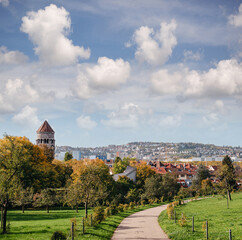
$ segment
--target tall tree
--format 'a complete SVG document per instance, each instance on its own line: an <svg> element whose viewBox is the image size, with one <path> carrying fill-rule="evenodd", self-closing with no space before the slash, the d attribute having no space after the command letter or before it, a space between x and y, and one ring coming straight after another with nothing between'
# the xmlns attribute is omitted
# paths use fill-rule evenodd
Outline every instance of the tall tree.
<svg viewBox="0 0 242 240"><path fill-rule="evenodd" d="M7 218L7 213L10 203L16 195L15 192L19 185L24 189L32 186L36 190L42 188L42 182L50 183L45 177L45 170L48 169L48 163L45 156L42 151L38 146L34 145L25 137L20 137L6 136L2 139L0 139L0 178L1 200L3 213L2 226L2 230L5 234L7 230L6 226Z"/></svg>
<svg viewBox="0 0 242 240"><path fill-rule="evenodd" d="M202 181L208 178L210 178L210 174L208 169L204 165L200 164L198 167L196 176L194 177L196 178L193 183L194 184L199 188L201 188L201 185Z"/></svg>
<svg viewBox="0 0 242 240"><path fill-rule="evenodd" d="M222 182L223 187L227 190L228 196L231 201L231 194L232 190L236 187L235 170L231 159L228 155L226 156L225 156L222 162L222 166L220 174L220 178Z"/></svg>

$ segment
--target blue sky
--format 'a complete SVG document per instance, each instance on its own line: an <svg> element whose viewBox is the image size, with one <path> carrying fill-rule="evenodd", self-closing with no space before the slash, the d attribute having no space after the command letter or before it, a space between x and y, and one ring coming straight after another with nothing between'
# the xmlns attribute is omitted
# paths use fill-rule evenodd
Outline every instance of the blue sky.
<svg viewBox="0 0 242 240"><path fill-rule="evenodd" d="M176 0L172 1L164 0L128 0L116 1L112 0L60 1L0 0L0 133L28 137L31 141L35 141L36 131L42 122L47 119L55 131L57 145L86 146L101 146L111 144L124 144L131 141L195 142L210 143L221 145L241 145L242 123L242 1L234 0L194 1Z"/></svg>

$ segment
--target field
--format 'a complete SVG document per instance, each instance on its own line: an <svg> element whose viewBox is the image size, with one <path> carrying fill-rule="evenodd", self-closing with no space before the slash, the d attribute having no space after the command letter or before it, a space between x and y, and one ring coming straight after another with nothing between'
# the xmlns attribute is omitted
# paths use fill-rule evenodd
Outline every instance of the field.
<svg viewBox="0 0 242 240"><path fill-rule="evenodd" d="M229 229L233 230L232 231L232 240L237 240L242 239L242 193L237 193L232 195L232 200L229 204L229 209L227 209L226 199L219 196L211 198L194 201L188 203L180 206L176 207L176 212L177 220L175 224L173 220L169 220L167 216L166 211L162 212L159 218L159 223L162 228L168 235L172 240L182 240L205 239L205 232L202 227L202 226L207 219L208 223L208 227L209 239L218 240L229 239ZM187 221L186 225L182 227L178 224L178 221L181 217L182 213L186 215ZM194 216L195 228L195 232L192 234L192 216Z"/></svg>
<svg viewBox="0 0 242 240"><path fill-rule="evenodd" d="M86 228L85 235L82 234L82 219L84 215L84 209L80 209L78 214L73 210L50 210L50 213L46 213L46 211L40 210L26 210L24 214L19 210L10 210L8 213L8 218L10 225L10 229L9 233L4 235L0 234L0 240L4 239L9 240L49 240L55 231L62 231L68 236L70 235L70 231L71 223L69 219L76 218L77 222L77 228L76 235L75 239L109 239L112 237L113 233L122 220L126 217L135 212L143 210L151 207L158 206L154 204L154 205L141 206L134 209L123 212L108 218L100 224L94 227Z"/></svg>

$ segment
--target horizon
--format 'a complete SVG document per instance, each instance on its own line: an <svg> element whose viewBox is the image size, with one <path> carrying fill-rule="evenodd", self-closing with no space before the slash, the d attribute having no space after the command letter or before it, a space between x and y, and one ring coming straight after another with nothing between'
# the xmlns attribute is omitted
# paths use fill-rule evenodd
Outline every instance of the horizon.
<svg viewBox="0 0 242 240"><path fill-rule="evenodd" d="M242 4L238 1L217 0L213 1L194 1L176 0L172 1L158 0L147 1L143 0L128 1L98 0L85 2L76 0L64 1L34 1L26 0L20 1L5 0L0 2L0 89L0 135L6 133L10 135L25 136L35 143L37 129L46 119L55 131L56 145L61 146L87 146L92 147L112 145L123 145L129 142L161 142L213 144L217 146L241 146L242 126L242 44L240 40L242 35Z"/></svg>

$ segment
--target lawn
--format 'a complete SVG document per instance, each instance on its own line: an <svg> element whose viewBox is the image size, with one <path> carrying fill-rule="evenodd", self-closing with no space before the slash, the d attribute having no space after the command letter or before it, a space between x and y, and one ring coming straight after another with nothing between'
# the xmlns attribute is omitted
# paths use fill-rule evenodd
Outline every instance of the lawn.
<svg viewBox="0 0 242 240"><path fill-rule="evenodd" d="M89 227L85 229L86 232L83 236L82 231L82 219L84 215L84 209L80 209L78 214L73 210L50 210L50 213L46 213L46 211L40 210L26 210L24 214L19 210L10 210L8 213L8 218L10 225L10 229L9 233L4 235L0 234L0 240L4 239L11 240L49 240L55 231L60 231L64 232L68 236L70 235L70 231L71 223L69 219L76 218L77 222L76 235L75 239L111 239L114 231L124 218L135 212L143 210L152 207L159 206L156 204L152 205L140 206L139 207L111 216L104 221L100 224L94 227Z"/></svg>
<svg viewBox="0 0 242 240"><path fill-rule="evenodd" d="M229 209L227 209L226 199L219 196L190 202L186 204L176 207L176 215L178 220L174 224L174 220L169 220L167 216L166 211L163 211L159 217L159 223L162 228L168 235L172 240L182 240L205 239L205 233L202 228L203 223L207 220L208 224L209 239L218 240L229 239L229 229L233 230L232 231L232 240L238 240L242 239L242 193L236 193L232 195L232 200L229 205ZM186 226L182 227L177 223L181 216L183 212L187 218L187 222ZM195 232L192 234L192 216L194 216L195 228Z"/></svg>

